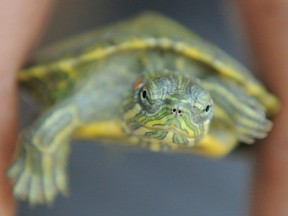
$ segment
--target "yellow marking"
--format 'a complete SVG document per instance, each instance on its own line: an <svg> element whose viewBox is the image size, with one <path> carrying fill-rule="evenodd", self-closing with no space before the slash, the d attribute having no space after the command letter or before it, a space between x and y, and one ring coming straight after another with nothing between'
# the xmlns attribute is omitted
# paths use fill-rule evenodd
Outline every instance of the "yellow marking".
<svg viewBox="0 0 288 216"><path fill-rule="evenodd" d="M171 46L171 40L167 38L160 38L159 41L159 45L164 49L169 49Z"/></svg>
<svg viewBox="0 0 288 216"><path fill-rule="evenodd" d="M74 61L68 61L62 60L57 63L39 66L35 66L31 68L25 69L21 71L17 74L17 79L21 81L29 80L32 77L37 77L39 78L44 76L48 73L53 71L54 72L58 72L63 71L68 74L71 78L76 76L76 71L73 66L75 65L71 63Z"/></svg>
<svg viewBox="0 0 288 216"><path fill-rule="evenodd" d="M168 132L166 136L163 140L164 141L168 142L166 143L171 143L173 145L174 144L172 140L173 140L173 134L175 133L171 132Z"/></svg>
<svg viewBox="0 0 288 216"><path fill-rule="evenodd" d="M27 186L27 182L28 184L31 173L30 175L30 170L27 169L27 166L25 166L24 170L20 175L15 183L13 190L13 194L17 197L21 198L22 199L26 199L26 196L28 192L26 194Z"/></svg>
<svg viewBox="0 0 288 216"><path fill-rule="evenodd" d="M208 131L208 122L204 124L204 129L203 131L198 127L195 128L195 130L193 130L187 126L183 120L179 119L178 121L173 119L168 119L168 117L163 117L163 118L159 120L155 120L147 122L144 126L138 129L139 132L141 128L145 128L146 131L145 132L148 130L157 130L157 128L165 129L169 130L172 128L177 128L179 127L178 123L180 124L180 128L178 129L176 129L176 133L179 133L184 136L190 140L195 137L196 134L203 134L205 135ZM145 121L146 118L147 117L143 117ZM157 125L157 124L162 126L154 126ZM140 122L142 121L137 120ZM174 117L175 116L171 117L174 118ZM169 125L168 123L169 120Z"/></svg>
<svg viewBox="0 0 288 216"><path fill-rule="evenodd" d="M218 106L214 106L214 119L214 123L212 120L212 127L206 136L198 143L194 146L180 147L176 148L175 151L184 152L190 152L200 154L204 156L218 158L222 157L229 153L238 143L237 136L232 123L226 113ZM223 125L223 121L224 122L229 125Z"/></svg>
<svg viewBox="0 0 288 216"><path fill-rule="evenodd" d="M149 145L149 149L152 151L157 152L161 150L160 145L159 143L154 143L156 142L152 143Z"/></svg>
<svg viewBox="0 0 288 216"><path fill-rule="evenodd" d="M44 73L45 75L45 70L46 66L39 67L38 65L38 67L34 67L27 69L22 70L17 73L17 79L21 81L28 80L32 77L41 77Z"/></svg>
<svg viewBox="0 0 288 216"><path fill-rule="evenodd" d="M87 138L94 139L98 137L117 138L125 138L126 136L123 132L122 127L120 122L110 121L104 121L106 122L102 122L87 124L85 125L80 127L73 135L73 137L78 138Z"/></svg>
<svg viewBox="0 0 288 216"><path fill-rule="evenodd" d="M83 56L72 57L68 59L64 59L42 66L35 66L19 73L18 77L20 80L27 79L33 75L37 76L42 75L46 72L48 72L50 67L55 70L60 69L64 64L64 68L73 68L77 64L93 61L100 59L117 52L153 48L159 48L165 50L170 49L175 51L187 57L195 59L212 66L221 74L225 76L229 77L235 80L241 84L246 91L255 96L270 110L271 108L272 111L277 109L277 100L268 94L266 90L253 80L248 80L245 76L241 74L241 71L237 72L237 70L241 70L234 67L217 59L210 53L205 52L200 45L181 42L172 40L165 37L156 38L149 37L145 38L132 38L129 40L124 41L112 46L98 48L94 50L82 55ZM268 99L269 103L264 102ZM243 66L243 70L247 70L244 68ZM265 96L265 98L261 97Z"/></svg>
<svg viewBox="0 0 288 216"><path fill-rule="evenodd" d="M37 202L39 198L39 176L37 175L33 175L31 178L30 188L29 189L29 193L28 198L29 196L29 202L30 206L34 206Z"/></svg>
<svg viewBox="0 0 288 216"><path fill-rule="evenodd" d="M75 77L76 75L76 70L72 66L71 64L67 64L67 62L64 61L58 66L60 70L61 69L66 73L68 73L70 77Z"/></svg>
<svg viewBox="0 0 288 216"><path fill-rule="evenodd" d="M179 53L191 58L198 59L198 60L209 64L214 66L222 74L237 80L243 83L244 81L247 82L241 74L235 73L235 69L226 65L221 62L217 61L211 56L199 49L202 47L197 47L189 44L168 39L164 37L162 38L150 38L133 38L129 40L125 41L113 46L98 48L92 51L86 53L79 57L72 57L68 59L63 59L52 63L45 66L35 66L26 70L30 71L33 70L38 71L39 69L47 67L59 68L64 61L66 65L70 65L72 66L80 63L92 61L103 58L116 52L134 50L141 49L154 48L169 49L174 50ZM25 73L25 71L22 72Z"/></svg>
<svg viewBox="0 0 288 216"><path fill-rule="evenodd" d="M261 94L260 96L260 100L263 104L267 111L268 115L272 115L277 113L281 109L281 105L280 102L277 97L276 97L268 92L264 93L266 94Z"/></svg>
<svg viewBox="0 0 288 216"><path fill-rule="evenodd" d="M55 191L55 185L53 185L52 174L52 162L51 155L44 155L42 159L43 161L39 163L42 163L43 177L42 176L43 184L43 189L45 198L48 204L52 204L51 203L54 197Z"/></svg>
<svg viewBox="0 0 288 216"><path fill-rule="evenodd" d="M275 96L268 92L267 92L265 88L258 84L253 82L254 83L249 82L249 80L248 79L245 87L244 85L244 87L249 95L250 94L256 96L259 101L263 104L267 111L269 115L272 115L276 113L280 110L280 104L279 100Z"/></svg>
<svg viewBox="0 0 288 216"><path fill-rule="evenodd" d="M265 89L258 85L254 84L252 85L248 85L245 91L249 94L256 96L258 100L260 100L261 103L270 115L271 114L276 113L280 108L280 104L277 98L273 95L267 92L264 94L260 93L261 88L264 93ZM238 104L246 111L244 112L253 116L254 115L253 111L246 107L247 106L242 106L236 98L224 89L221 87L217 87L217 90L230 101L234 104ZM213 91L215 90L215 86L205 82L203 84L205 88L210 89ZM257 89L258 93L255 93Z"/></svg>
<svg viewBox="0 0 288 216"><path fill-rule="evenodd" d="M188 153L190 152L200 154L204 156L215 158L219 158L224 156L230 152L238 143L237 136L232 123L226 113L218 106L214 106L214 117L215 115L214 123L212 120L212 127L208 133L200 142L193 146L179 147L175 148L175 152L184 152ZM229 125L223 125L223 121L224 122Z"/></svg>
<svg viewBox="0 0 288 216"><path fill-rule="evenodd" d="M64 126L61 130L56 133L52 144L47 146L46 146L42 144L40 139L41 135L41 129L40 127L40 131L37 132L33 138L33 143L41 152L50 153L51 153L55 152L59 145L63 144L76 127L78 126L80 121L77 117L77 110L74 106L70 106L53 113L50 117L45 119L46 120L43 126L44 130L48 128L54 128L55 126L55 121L56 119L56 122L60 115L61 116L66 114L69 113L71 114L71 122L69 122L69 124Z"/></svg>
<svg viewBox="0 0 288 216"><path fill-rule="evenodd" d="M42 168L44 172L44 178L46 178L46 177L50 179L52 179L52 162L51 155L44 155L41 162L39 160L39 163L42 163ZM57 152L54 153L57 154Z"/></svg>
<svg viewBox="0 0 288 216"><path fill-rule="evenodd" d="M235 136L233 136L233 135L229 137L231 139L223 140L218 139L209 134L201 140L194 148L192 146L191 151L210 157L216 157L214 158L222 157L228 154L237 144L238 143Z"/></svg>
<svg viewBox="0 0 288 216"><path fill-rule="evenodd" d="M123 113L124 117L123 115L124 119L128 120L127 119L135 118L135 117L137 114L141 109L140 105L138 104L136 104L133 108L128 111L124 110L125 112ZM135 102L131 100L130 102L129 100L129 103L133 103Z"/></svg>

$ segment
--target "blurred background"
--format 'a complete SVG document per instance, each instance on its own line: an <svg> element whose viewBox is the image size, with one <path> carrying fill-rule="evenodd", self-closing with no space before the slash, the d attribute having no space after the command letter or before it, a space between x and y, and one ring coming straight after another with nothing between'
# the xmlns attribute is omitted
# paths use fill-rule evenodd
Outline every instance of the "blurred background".
<svg viewBox="0 0 288 216"><path fill-rule="evenodd" d="M52 215L87 216L95 215L100 216L185 216L189 215L202 216L240 216L247 215L250 199L252 162L253 158L247 153L233 153L229 156L220 160L210 160L195 155L181 154L163 154L146 151L105 146L98 143L79 141L73 143L69 169L70 181L70 194L68 198L58 197L52 208L40 206L32 209L25 203L19 203L18 216L48 216ZM247 58L241 29L237 20L237 13L232 9L230 1L192 0L188 1L156 0L60 0L56 6L39 48L70 35L77 34L132 16L144 10L151 10L160 12L175 19L206 39L213 42L240 61L247 65ZM25 124L33 113L25 101L22 101L22 124Z"/></svg>

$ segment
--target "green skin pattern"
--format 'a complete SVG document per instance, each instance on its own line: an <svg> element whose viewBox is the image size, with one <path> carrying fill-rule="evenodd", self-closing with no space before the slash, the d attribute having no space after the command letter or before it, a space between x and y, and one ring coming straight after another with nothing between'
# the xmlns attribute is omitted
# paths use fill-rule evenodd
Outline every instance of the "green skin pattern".
<svg viewBox="0 0 288 216"><path fill-rule="evenodd" d="M55 45L37 55L28 67L19 73L19 84L43 105L43 114L29 127L23 130L15 160L7 173L14 185L13 193L17 198L28 200L31 205L52 203L58 193L67 194L67 166L70 146L69 142L75 131L85 125L101 122L120 122L123 134L121 138L104 135L94 139L109 143L120 143L146 147L155 150L151 146L157 144L157 151L173 151L192 152L207 134L218 140L222 141L224 146L226 137L233 138L233 145L239 142L252 143L255 139L265 137L271 128L271 123L266 118L265 112L272 108L262 103L264 97L272 97L247 70L218 49L204 41L176 22L156 14L145 14L130 20ZM200 61L191 57L183 45L195 47L212 59ZM231 76L219 73L217 68L227 64L236 69ZM128 49L125 40L128 45L135 39L140 38L147 42ZM260 87L263 92L253 95L245 85ZM205 151L199 147L199 151L205 155ZM103 50L90 55L95 50ZM216 64L211 66L208 61Z"/></svg>

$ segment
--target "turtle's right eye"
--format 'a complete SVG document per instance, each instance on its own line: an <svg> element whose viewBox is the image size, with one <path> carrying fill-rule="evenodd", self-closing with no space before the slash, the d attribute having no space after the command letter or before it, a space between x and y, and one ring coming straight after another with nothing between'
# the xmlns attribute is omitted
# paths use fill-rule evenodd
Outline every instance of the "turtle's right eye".
<svg viewBox="0 0 288 216"><path fill-rule="evenodd" d="M157 110L159 109L160 103L161 101L153 99L152 98L151 93L145 88L144 88L139 92L138 96L139 100L139 103L143 109L144 110L149 113L153 113Z"/></svg>
<svg viewBox="0 0 288 216"><path fill-rule="evenodd" d="M146 106L150 106L151 104L150 98L151 99L149 95L148 90L145 88L144 88L139 92L139 96L140 102L141 103Z"/></svg>
<svg viewBox="0 0 288 216"><path fill-rule="evenodd" d="M146 90L142 90L141 97L142 95L142 99L146 99L147 95L147 91Z"/></svg>

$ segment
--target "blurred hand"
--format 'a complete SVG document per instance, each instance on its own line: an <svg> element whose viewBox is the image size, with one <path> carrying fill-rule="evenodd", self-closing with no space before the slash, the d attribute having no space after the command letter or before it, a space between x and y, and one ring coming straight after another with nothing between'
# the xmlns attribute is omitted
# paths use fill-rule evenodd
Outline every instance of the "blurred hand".
<svg viewBox="0 0 288 216"><path fill-rule="evenodd" d="M263 80L267 85L269 89L279 97L282 106L281 111L274 119L274 127L268 138L263 143L259 143L257 147L254 182L251 213L252 216L288 216L288 1L282 0L237 0L236 2L241 14L244 25L247 31L247 35L254 55L257 69L260 73Z"/></svg>
<svg viewBox="0 0 288 216"><path fill-rule="evenodd" d="M50 5L53 2L49 0L20 0L16 1L6 0L1 0L0 3L0 215L11 216L15 214L15 207L11 193L9 182L5 175L8 166L11 162L14 147L16 140L17 110L16 106L17 102L16 73L35 41L41 30Z"/></svg>

